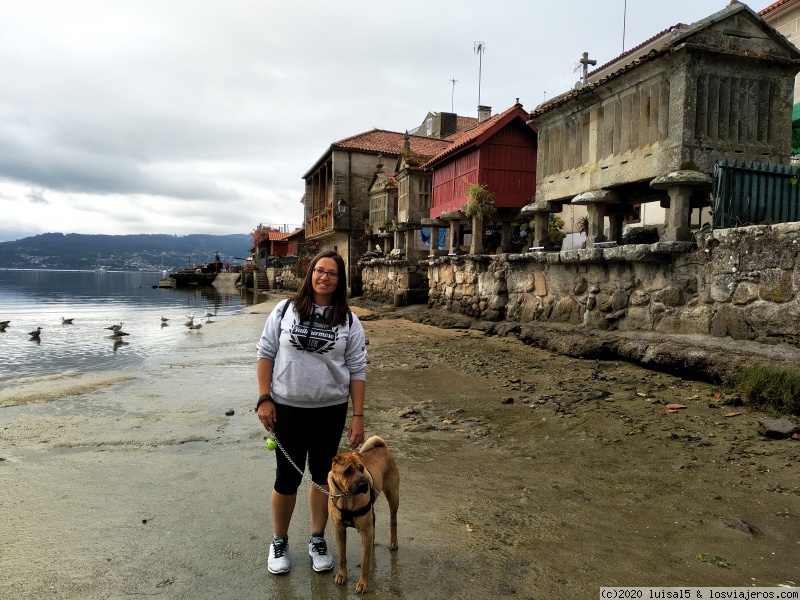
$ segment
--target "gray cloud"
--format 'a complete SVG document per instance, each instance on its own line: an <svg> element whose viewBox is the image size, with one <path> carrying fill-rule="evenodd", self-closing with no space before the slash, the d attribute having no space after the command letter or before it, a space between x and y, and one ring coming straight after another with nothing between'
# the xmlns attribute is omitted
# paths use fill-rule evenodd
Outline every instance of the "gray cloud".
<svg viewBox="0 0 800 600"><path fill-rule="evenodd" d="M43 190L37 189L29 192L27 196L28 201L35 204L49 204L44 194L45 194Z"/></svg>

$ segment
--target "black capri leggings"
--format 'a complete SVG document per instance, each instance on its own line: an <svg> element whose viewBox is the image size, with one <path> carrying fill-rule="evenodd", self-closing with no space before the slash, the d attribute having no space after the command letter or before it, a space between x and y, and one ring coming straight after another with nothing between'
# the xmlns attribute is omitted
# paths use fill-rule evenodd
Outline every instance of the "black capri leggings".
<svg viewBox="0 0 800 600"><path fill-rule="evenodd" d="M309 470L312 480L319 485L327 485L327 476L330 470L332 458L337 454L346 419L348 404L344 403L332 406L316 408L298 408L276 403L276 421L273 429L275 436L298 467L304 470L307 456ZM276 452L277 466L274 490L283 495L295 495L302 480L302 475L290 463L279 448Z"/></svg>

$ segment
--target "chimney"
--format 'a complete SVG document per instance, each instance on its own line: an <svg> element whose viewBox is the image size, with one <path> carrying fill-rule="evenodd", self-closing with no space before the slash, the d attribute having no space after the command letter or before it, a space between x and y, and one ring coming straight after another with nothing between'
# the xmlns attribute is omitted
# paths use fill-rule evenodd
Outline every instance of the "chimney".
<svg viewBox="0 0 800 600"><path fill-rule="evenodd" d="M478 108L478 123L482 123L491 117L491 107L487 106L479 105Z"/></svg>
<svg viewBox="0 0 800 600"><path fill-rule="evenodd" d="M441 139L445 138L457 132L457 115L454 113L443 112L438 114L439 120L439 129L437 137Z"/></svg>

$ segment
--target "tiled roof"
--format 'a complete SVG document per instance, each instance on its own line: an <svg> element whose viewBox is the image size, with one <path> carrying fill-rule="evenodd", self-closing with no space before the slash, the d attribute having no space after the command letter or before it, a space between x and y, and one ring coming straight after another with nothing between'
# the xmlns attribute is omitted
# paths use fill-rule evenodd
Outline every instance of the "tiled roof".
<svg viewBox="0 0 800 600"><path fill-rule="evenodd" d="M653 50L616 70L601 79L567 92L537 106L531 113L532 119L568 102L573 99L595 89L601 85L626 73L642 64L667 53L674 47L680 45L686 38L731 16L740 13L751 14L754 19L759 19L758 15L745 4L737 2L729 5L723 9L711 15L692 24L674 28L670 36L664 40L664 45ZM773 37L776 42L786 44L789 48L794 48L789 41L765 24L765 32Z"/></svg>
<svg viewBox="0 0 800 600"><path fill-rule="evenodd" d="M307 179L329 156L332 150L336 149L351 150L365 153L382 154L391 158L395 158L400 155L403 149L406 134L377 129L372 130L351 136L332 143L330 147L301 178ZM409 144L412 152L422 157L435 156L452 142L433 138L413 135L409 135Z"/></svg>
<svg viewBox="0 0 800 600"><path fill-rule="evenodd" d="M474 142L483 134L504 122L515 113L519 113L520 118L526 119L527 115L522 108L521 104L517 103L505 111L501 113L494 115L482 122L465 131L458 132L445 139L452 143L424 164L422 168L427 168L444 157Z"/></svg>
<svg viewBox="0 0 800 600"><path fill-rule="evenodd" d="M287 240L298 236L304 233L305 229L304 227L298 227L293 231L288 234L287 235Z"/></svg>
<svg viewBox="0 0 800 600"><path fill-rule="evenodd" d="M284 232L272 231L268 231L268 239L271 241L280 241L285 239L291 235L290 233Z"/></svg>
<svg viewBox="0 0 800 600"><path fill-rule="evenodd" d="M767 17L773 12L785 5L790 4L793 0L779 0L761 10L758 14L763 18Z"/></svg>
<svg viewBox="0 0 800 600"><path fill-rule="evenodd" d="M531 119L532 119L556 107L564 104L612 79L614 79L640 65L666 53L666 49L652 50L647 54L627 64L603 78L587 85L577 88L571 90L553 98L537 106L530 114Z"/></svg>
<svg viewBox="0 0 800 600"><path fill-rule="evenodd" d="M651 44L660 38L672 33L677 30L685 28L689 25L679 23L662 31L636 46L626 51L609 61L593 70L588 73L588 77L590 77L594 74L623 59L632 55Z"/></svg>
<svg viewBox="0 0 800 600"><path fill-rule="evenodd" d="M457 131L463 131L478 124L478 119L474 117L468 117L457 115Z"/></svg>
<svg viewBox="0 0 800 600"><path fill-rule="evenodd" d="M403 151L405 133L374 129L369 131L346 138L333 143L330 148L357 150L396 156ZM410 148L414 153L424 156L434 156L450 145L452 142L421 136L413 136L409 135Z"/></svg>

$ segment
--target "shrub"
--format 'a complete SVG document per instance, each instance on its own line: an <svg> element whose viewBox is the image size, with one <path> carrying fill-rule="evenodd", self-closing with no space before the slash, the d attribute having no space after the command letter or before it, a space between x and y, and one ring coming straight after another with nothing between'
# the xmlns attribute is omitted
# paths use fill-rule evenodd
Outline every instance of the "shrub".
<svg viewBox="0 0 800 600"><path fill-rule="evenodd" d="M659 242L659 236L657 228L653 227L636 227L634 228L630 228L627 233L623 237L622 244L649 244Z"/></svg>
<svg viewBox="0 0 800 600"><path fill-rule="evenodd" d="M749 405L757 408L796 415L800 415L800 371L784 368L761 366L748 366L726 379L723 385L728 391L736 391L746 399Z"/></svg>
<svg viewBox="0 0 800 600"><path fill-rule="evenodd" d="M475 217L482 220L494 214L496 210L494 194L488 191L484 184L473 183L468 185L466 192L468 200L463 212L468 217Z"/></svg>
<svg viewBox="0 0 800 600"><path fill-rule="evenodd" d="M562 242L566 235L562 230L564 226L564 221L558 216L553 215L549 217L548 224L548 238L552 246L560 247Z"/></svg>

